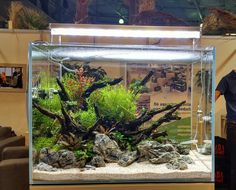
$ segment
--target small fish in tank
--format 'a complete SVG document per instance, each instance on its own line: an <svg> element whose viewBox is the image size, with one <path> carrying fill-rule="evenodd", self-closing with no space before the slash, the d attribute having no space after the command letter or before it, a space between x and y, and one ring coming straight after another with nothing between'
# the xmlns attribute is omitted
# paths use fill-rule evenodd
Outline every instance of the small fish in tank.
<svg viewBox="0 0 236 190"><path fill-rule="evenodd" d="M211 144L208 143L208 152L200 153L196 140L196 135L192 138L190 128L190 117L183 117L186 112L190 112L192 88L188 83L192 76L191 71L196 73L200 70L179 63L172 66L164 64L141 64L129 63L125 71L127 75L123 74L123 70L114 74L114 70L119 70L120 65L114 62L112 66L106 64L87 61L73 61L73 63L59 63L56 67L53 62L47 67L34 72L32 84L32 178L34 183L41 182L53 182L58 183L67 181L78 182L108 182L115 180L119 182L126 181L155 181L195 179L206 181L211 179ZM157 103L156 99L160 98L164 100L172 98L166 94L177 95L178 103ZM58 76L58 65L61 71Z"/></svg>

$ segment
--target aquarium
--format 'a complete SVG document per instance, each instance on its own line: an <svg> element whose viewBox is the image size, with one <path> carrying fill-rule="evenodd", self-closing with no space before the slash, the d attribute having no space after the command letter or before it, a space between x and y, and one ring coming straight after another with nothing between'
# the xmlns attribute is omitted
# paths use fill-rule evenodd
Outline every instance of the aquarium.
<svg viewBox="0 0 236 190"><path fill-rule="evenodd" d="M212 182L214 178L213 158L214 152L214 118L213 95L215 70L214 48L173 47L169 47L130 45L76 45L36 43L30 45L29 56L29 96L28 113L30 132L30 172L31 184L51 184L112 183L145 182Z"/></svg>

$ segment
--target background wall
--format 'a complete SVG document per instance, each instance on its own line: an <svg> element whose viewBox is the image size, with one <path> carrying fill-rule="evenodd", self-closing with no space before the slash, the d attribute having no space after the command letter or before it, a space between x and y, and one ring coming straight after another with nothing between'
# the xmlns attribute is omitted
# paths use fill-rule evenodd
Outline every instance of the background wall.
<svg viewBox="0 0 236 190"><path fill-rule="evenodd" d="M39 32L40 31L8 30L0 30L0 64L23 64L28 65L28 45L30 41L41 40L48 40L48 32L43 31ZM5 126L10 126L14 129L17 134L21 135L25 135L27 128L27 115L26 111L27 101L27 95L26 97L27 92L16 93L10 92L0 92L0 125Z"/></svg>
<svg viewBox="0 0 236 190"><path fill-rule="evenodd" d="M40 31L18 30L0 30L0 64L28 64L28 45L30 41L49 41L49 35L48 31ZM25 135L27 129L27 98L26 93L14 93L0 92L0 125L13 127L17 134ZM234 68L236 68L236 38L228 37L210 37L206 36L202 38L202 45L205 46L212 45L216 47L216 83L217 85L220 79ZM215 117L216 115L216 135L220 135L220 117L226 113L225 109L225 105L224 98L220 98L216 104ZM63 39L63 41L72 42L103 43L107 43L112 41L108 39L98 38L100 39L86 38L83 39L74 37L69 39ZM152 44L156 42L154 39L154 41L145 39L133 40L135 39L127 40L127 39L122 41L116 38L114 43L137 44Z"/></svg>

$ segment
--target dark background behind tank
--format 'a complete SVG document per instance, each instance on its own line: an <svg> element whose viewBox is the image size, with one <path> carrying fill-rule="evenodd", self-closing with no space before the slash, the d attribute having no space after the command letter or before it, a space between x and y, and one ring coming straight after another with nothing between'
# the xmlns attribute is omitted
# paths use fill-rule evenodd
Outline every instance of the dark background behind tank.
<svg viewBox="0 0 236 190"><path fill-rule="evenodd" d="M162 12L160 13L169 14L176 18L184 21L187 25L194 26L198 26L202 22L201 17L204 18L208 13L209 8L217 7L231 12L236 13L236 0L166 0L158 1L156 0L156 10ZM89 23L94 24L118 24L120 18L124 19L125 24L128 24L129 18L128 7L123 0L90 0L89 5L88 13L88 17ZM76 5L76 0L20 0L24 3L31 7L37 8L42 11L49 16L49 18L58 22L68 22L72 23L75 19ZM0 20L7 20L8 16L7 8L12 0L0 0ZM157 21L155 25L166 25L161 21ZM171 25L177 25L174 21Z"/></svg>

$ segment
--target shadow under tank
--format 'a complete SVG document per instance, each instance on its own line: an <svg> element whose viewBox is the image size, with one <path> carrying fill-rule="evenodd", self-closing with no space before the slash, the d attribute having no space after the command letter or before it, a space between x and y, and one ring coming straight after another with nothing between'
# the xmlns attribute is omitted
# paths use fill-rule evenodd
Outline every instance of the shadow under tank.
<svg viewBox="0 0 236 190"><path fill-rule="evenodd" d="M135 46L81 45L60 45L30 44L29 83L29 121L31 141L30 162L31 184L90 183L157 182L213 182L213 147L214 113L212 89L214 89L214 49L210 47L195 49L184 47Z"/></svg>

